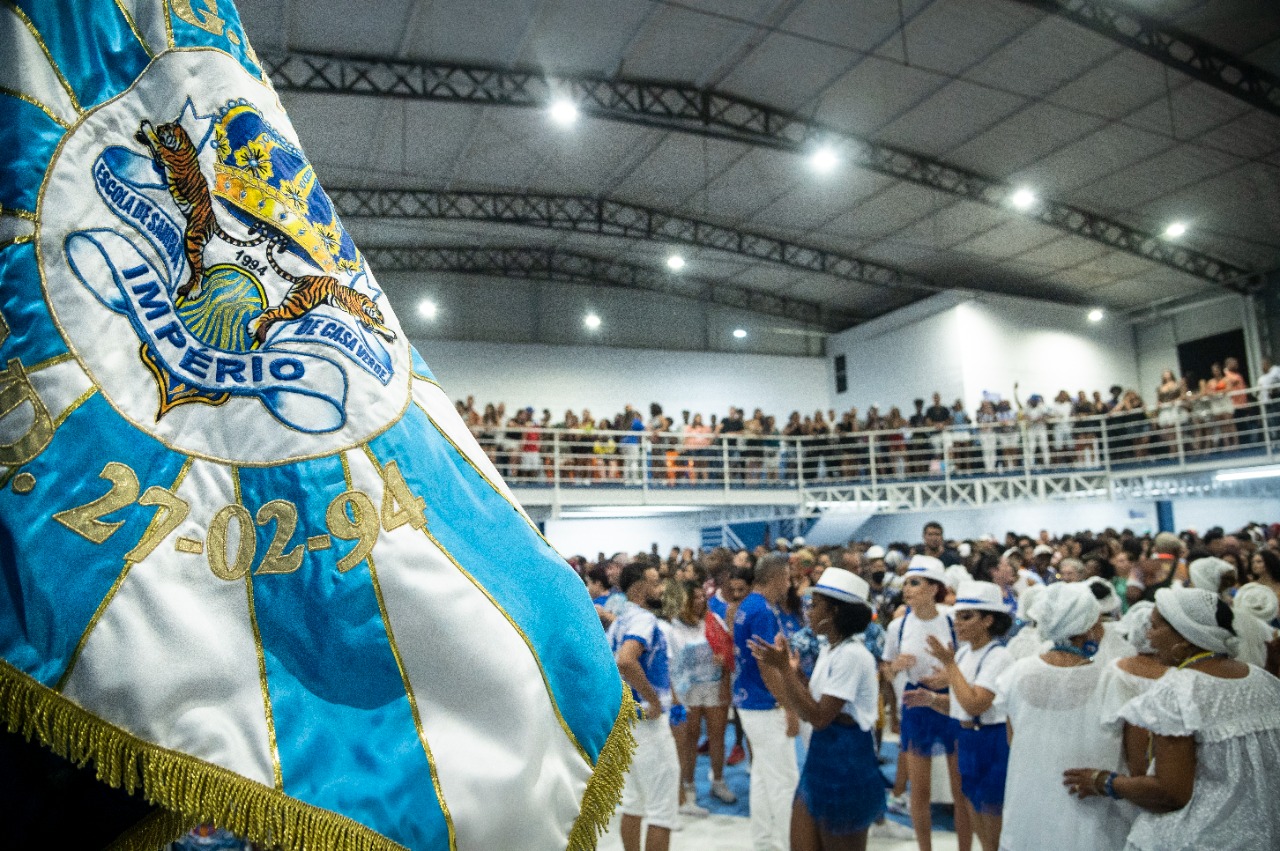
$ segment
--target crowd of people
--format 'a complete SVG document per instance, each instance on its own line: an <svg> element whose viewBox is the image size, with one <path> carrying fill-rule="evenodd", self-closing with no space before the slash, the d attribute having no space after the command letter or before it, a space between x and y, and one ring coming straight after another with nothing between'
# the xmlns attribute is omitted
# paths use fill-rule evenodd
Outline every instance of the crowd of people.
<svg viewBox="0 0 1280 851"><path fill-rule="evenodd" d="M676 419L655 402L644 412L629 405L614 416L594 417L589 410L567 411L557 420L549 409L521 408L509 417L504 403L489 403L479 412L473 396L455 403L460 415L502 473L515 481L548 481L558 473L563 482L583 484L606 481L694 484L725 477L742 481L776 482L800 472L807 478L851 479L866 476L874 463L880 475L922 476L948 469L955 474L988 474L1027 467L1098 466L1104 454L1114 463L1228 450L1280 437L1280 367L1265 361L1257 389L1248 389L1235 358L1228 358L1202 380L1165 371L1150 406L1137 391L1113 385L1107 393L1060 390L1051 401L1034 392L1023 401L1016 383L1011 399L989 394L971 415L960 398L947 406L938 393L914 400L911 411L871 404L866 410L791 412L785 421L756 408L748 418L744 409L731 407L723 417L682 410Z"/></svg>
<svg viewBox="0 0 1280 851"><path fill-rule="evenodd" d="M864 849L869 835L901 835L907 828L884 817L890 808L909 815L918 848L930 850L933 760L945 758L960 851L1074 850L1280 849L1280 596L1280 526L1142 535L1125 530L948 541L940 524L930 522L918 543L854 541L842 546L809 547L799 538L745 550L679 550L569 560L585 581L623 677L638 703L637 753L624 790L621 834L626 851L664 851L680 816L705 816L692 775L704 726L715 798L733 800L722 773L745 741L750 754L750 834L756 851ZM900 752L893 785L882 772L880 741L896 733ZM731 725L739 745L725 750Z"/></svg>

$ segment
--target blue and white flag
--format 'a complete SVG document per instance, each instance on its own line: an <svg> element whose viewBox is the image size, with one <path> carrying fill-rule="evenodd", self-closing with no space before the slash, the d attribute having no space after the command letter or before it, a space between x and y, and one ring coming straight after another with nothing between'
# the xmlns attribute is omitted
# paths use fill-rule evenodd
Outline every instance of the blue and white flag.
<svg viewBox="0 0 1280 851"><path fill-rule="evenodd" d="M156 802L183 829L202 822L231 830L265 846L286 848L553 849L593 847L617 800L629 755L631 707L583 584L529 522L413 348L326 195L227 0L8 0L0 4L0 707L0 723L94 769L100 780Z"/></svg>

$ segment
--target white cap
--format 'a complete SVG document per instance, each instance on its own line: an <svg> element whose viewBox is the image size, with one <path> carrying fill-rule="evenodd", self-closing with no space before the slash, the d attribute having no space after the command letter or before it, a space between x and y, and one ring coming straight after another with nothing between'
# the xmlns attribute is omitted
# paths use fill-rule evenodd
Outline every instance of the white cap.
<svg viewBox="0 0 1280 851"><path fill-rule="evenodd" d="M873 545L867 549L864 555L868 560L885 559L886 552L884 548L878 545Z"/></svg>
<svg viewBox="0 0 1280 851"><path fill-rule="evenodd" d="M906 573L907 577L916 576L931 580L945 585L947 581L946 569L939 559L925 555L914 555L910 561Z"/></svg>
<svg viewBox="0 0 1280 851"><path fill-rule="evenodd" d="M870 587L866 581L852 572L839 568L832 567L825 570L813 588L813 592L845 602L867 604Z"/></svg>
<svg viewBox="0 0 1280 851"><path fill-rule="evenodd" d="M803 547L806 543L805 539L801 536L797 536L792 540L792 544L797 547Z"/></svg>
<svg viewBox="0 0 1280 851"><path fill-rule="evenodd" d="M966 541L959 544L957 548L957 551L961 558L968 558L972 552L971 544Z"/></svg>
<svg viewBox="0 0 1280 851"><path fill-rule="evenodd" d="M1034 549L1032 554L1036 556L1041 555L1051 555L1055 552L1053 548L1045 544L1039 544Z"/></svg>
<svg viewBox="0 0 1280 851"><path fill-rule="evenodd" d="M999 586L991 582L973 581L964 581L959 586L953 610L959 611L968 609L1004 613L1008 614L1008 608L1003 601L1003 594Z"/></svg>

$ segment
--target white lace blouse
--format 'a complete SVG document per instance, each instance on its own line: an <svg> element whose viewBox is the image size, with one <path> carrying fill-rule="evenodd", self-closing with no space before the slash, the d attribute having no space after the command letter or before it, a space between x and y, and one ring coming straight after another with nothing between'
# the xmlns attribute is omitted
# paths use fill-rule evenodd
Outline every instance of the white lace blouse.
<svg viewBox="0 0 1280 851"><path fill-rule="evenodd" d="M1184 808L1170 813L1141 812L1130 833L1125 851L1189 851L1211 847L1215 851L1251 851L1280 848L1280 699L1280 680L1252 665L1246 677L1226 680L1190 669L1169 671L1148 691L1125 704L1118 712L1118 718L1164 736L1194 736L1196 741L1196 769L1192 798Z"/></svg>

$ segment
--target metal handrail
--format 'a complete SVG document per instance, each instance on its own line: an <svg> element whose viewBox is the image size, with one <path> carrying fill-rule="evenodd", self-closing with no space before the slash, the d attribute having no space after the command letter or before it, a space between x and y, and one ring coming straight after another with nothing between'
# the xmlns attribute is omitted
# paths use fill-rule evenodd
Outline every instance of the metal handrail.
<svg viewBox="0 0 1280 851"><path fill-rule="evenodd" d="M1216 459L1271 458L1280 443L1280 388L1272 401L1264 389L1251 388L1231 394L1207 394L1138 410L1066 419L1029 417L1027 406L997 421L942 427L882 429L800 436L749 434L722 435L623 430L544 428L530 424L476 425L471 431L512 487L577 487L610 486L661 490L671 488L787 488L803 490L850 482L864 484L1017 476L1029 480L1031 475L1052 471L1114 471L1156 465L1166 472Z"/></svg>

